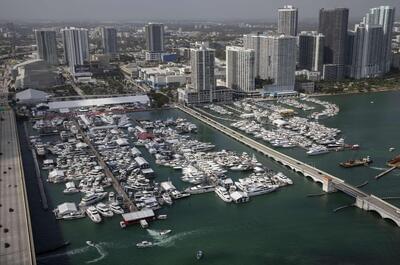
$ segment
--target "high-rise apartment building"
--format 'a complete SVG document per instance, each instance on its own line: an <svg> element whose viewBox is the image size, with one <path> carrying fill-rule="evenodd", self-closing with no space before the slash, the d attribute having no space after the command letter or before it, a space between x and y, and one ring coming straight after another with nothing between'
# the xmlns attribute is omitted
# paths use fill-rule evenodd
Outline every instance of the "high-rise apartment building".
<svg viewBox="0 0 400 265"><path fill-rule="evenodd" d="M238 92L243 92L245 93L254 91L255 87L255 54L254 50L241 47L227 46L226 49L226 86Z"/></svg>
<svg viewBox="0 0 400 265"><path fill-rule="evenodd" d="M53 30L48 30L42 29L44 30L35 30L35 35L36 43L38 54L38 58L43 60L52 65L56 65L58 64L57 49L56 32Z"/></svg>
<svg viewBox="0 0 400 265"><path fill-rule="evenodd" d="M110 56L114 57L118 54L117 37L117 31L115 28L107 27L103 27L101 33L102 31L102 45L104 53L105 54L112 55Z"/></svg>
<svg viewBox="0 0 400 265"><path fill-rule="evenodd" d="M381 6L374 8L370 9L369 13L366 14L363 21L365 25L380 25L383 31L382 54L382 62L381 69L382 73L386 73L390 71L391 63L392 51L391 47L392 37L392 32L394 23L395 15L395 8L388 6Z"/></svg>
<svg viewBox="0 0 400 265"><path fill-rule="evenodd" d="M382 74L381 68L383 59L382 56L383 45L382 45L384 37L383 32L382 26L376 25L360 24L355 26L354 34L354 38L352 58L351 64L350 77L357 79L379 76Z"/></svg>
<svg viewBox="0 0 400 265"><path fill-rule="evenodd" d="M296 37L284 35L272 35L268 36L260 36L260 79L272 79L274 90L281 91L294 90L295 81L296 59Z"/></svg>
<svg viewBox="0 0 400 265"><path fill-rule="evenodd" d="M75 71L75 67L85 65L89 60L89 50L88 31L87 29L79 28L67 28L62 30L63 41L64 45L64 57L66 62L69 66L74 73Z"/></svg>
<svg viewBox="0 0 400 265"><path fill-rule="evenodd" d="M190 61L191 63L191 83L194 90L199 91L213 91L216 86L216 82L214 73L215 55L215 50L204 47L202 47L195 49L191 49Z"/></svg>
<svg viewBox="0 0 400 265"><path fill-rule="evenodd" d="M286 5L282 8L278 8L278 33L293 36L297 36L298 24L298 9L294 7L291 5Z"/></svg>
<svg viewBox="0 0 400 265"><path fill-rule="evenodd" d="M299 34L299 68L317 72L322 72L323 64L324 36L323 34L315 32L316 31L308 32L304 31Z"/></svg>

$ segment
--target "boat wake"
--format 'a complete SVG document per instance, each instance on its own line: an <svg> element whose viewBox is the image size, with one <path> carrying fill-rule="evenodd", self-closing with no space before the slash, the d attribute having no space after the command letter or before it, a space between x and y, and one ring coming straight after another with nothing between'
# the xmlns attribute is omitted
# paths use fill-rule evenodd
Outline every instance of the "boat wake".
<svg viewBox="0 0 400 265"><path fill-rule="evenodd" d="M154 241L153 245L161 247L169 247L174 246L175 242L183 239L198 232L198 231L195 230L186 232L179 233L171 236L167 236L165 235L163 236L159 234L159 231L148 229L147 230L147 231Z"/></svg>
<svg viewBox="0 0 400 265"><path fill-rule="evenodd" d="M92 260L85 262L88 263L95 263L105 258L108 254L108 253L101 245L101 243L97 243L99 244L91 244L90 247L95 247L98 252L100 256Z"/></svg>
<svg viewBox="0 0 400 265"><path fill-rule="evenodd" d="M370 166L369 168L376 170L383 171L385 171L389 169L390 168L386 168L376 167Z"/></svg>
<svg viewBox="0 0 400 265"><path fill-rule="evenodd" d="M52 254L48 255L44 255L37 258L39 259L48 259L60 257L67 256L71 256L84 253L90 250L90 246L84 246L84 247L73 249L65 252Z"/></svg>

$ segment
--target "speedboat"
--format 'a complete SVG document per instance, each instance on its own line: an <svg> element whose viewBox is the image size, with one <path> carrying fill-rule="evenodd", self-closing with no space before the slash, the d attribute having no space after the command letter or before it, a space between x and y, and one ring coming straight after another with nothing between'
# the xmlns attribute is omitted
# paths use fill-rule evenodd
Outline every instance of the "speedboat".
<svg viewBox="0 0 400 265"><path fill-rule="evenodd" d="M173 231L169 229L167 230L163 230L159 232L159 235L163 236L168 234L172 232Z"/></svg>
<svg viewBox="0 0 400 265"><path fill-rule="evenodd" d="M203 257L204 253L203 255L203 251L199 250L198 250L196 254L196 259L199 260Z"/></svg>
<svg viewBox="0 0 400 265"><path fill-rule="evenodd" d="M96 208L97 207L91 206L86 209L86 212L88 216L92 221L96 223L100 223L102 220L102 219Z"/></svg>
<svg viewBox="0 0 400 265"><path fill-rule="evenodd" d="M153 245L153 243L148 241L143 241L138 243L135 245L139 248L141 248L152 247Z"/></svg>
<svg viewBox="0 0 400 265"><path fill-rule="evenodd" d="M157 219L162 220L163 220L167 219L167 215L165 214L160 214L162 215L158 215L157 218Z"/></svg>

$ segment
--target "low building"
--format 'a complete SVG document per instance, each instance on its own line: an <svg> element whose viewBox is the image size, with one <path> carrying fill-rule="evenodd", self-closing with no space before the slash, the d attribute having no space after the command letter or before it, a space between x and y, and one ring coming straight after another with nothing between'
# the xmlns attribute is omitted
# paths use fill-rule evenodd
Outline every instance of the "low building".
<svg viewBox="0 0 400 265"><path fill-rule="evenodd" d="M345 66L344 65L334 64L324 64L323 67L323 79L327 81L339 81L344 79L345 70Z"/></svg>
<svg viewBox="0 0 400 265"><path fill-rule="evenodd" d="M26 90L16 93L16 100L18 104L33 105L39 104L40 103L47 102L50 96L49 94L39 90L31 89L26 89Z"/></svg>
<svg viewBox="0 0 400 265"><path fill-rule="evenodd" d="M190 105L205 104L221 102L231 102L233 98L233 93L232 89L217 86L215 90L202 90L198 91L190 87L178 89L178 99L181 103Z"/></svg>
<svg viewBox="0 0 400 265"><path fill-rule="evenodd" d="M311 81L296 81L295 87L295 91L302 93L306 93L309 94L314 93L315 89L315 82Z"/></svg>
<svg viewBox="0 0 400 265"><path fill-rule="evenodd" d="M140 68L139 73L139 77L151 87L155 89L163 88L167 87L177 87L184 86L188 82L189 76L189 71L187 67L173 64L167 65L161 65L157 67Z"/></svg>
<svg viewBox="0 0 400 265"><path fill-rule="evenodd" d="M124 65L120 66L120 69L125 76L129 79L131 79L133 80L138 78L139 76L139 69L137 65L133 63L131 63Z"/></svg>
<svg viewBox="0 0 400 265"><path fill-rule="evenodd" d="M13 71L15 74L15 89L18 90L26 89L27 88L42 89L50 87L61 84L61 82L57 68L54 66L49 64L43 60L39 59L34 59L18 64L13 67Z"/></svg>

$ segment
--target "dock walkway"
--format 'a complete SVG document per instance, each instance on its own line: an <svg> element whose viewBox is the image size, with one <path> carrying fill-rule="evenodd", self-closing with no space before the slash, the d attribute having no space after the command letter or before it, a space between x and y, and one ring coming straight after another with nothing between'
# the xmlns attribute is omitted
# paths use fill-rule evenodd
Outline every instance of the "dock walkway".
<svg viewBox="0 0 400 265"><path fill-rule="evenodd" d="M391 220L394 222L400 227L400 209L374 195L368 194L339 178L303 162L282 153L250 138L230 128L191 108L181 105L176 105L177 108L217 130L257 151L273 159L279 163L303 175L311 178L316 182L322 183L322 187L325 192L333 192L338 190L356 199L355 205L360 208L367 211L376 211L382 218Z"/></svg>

